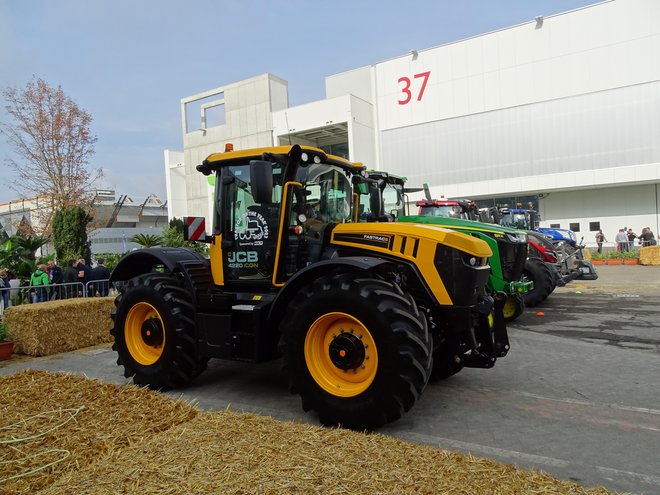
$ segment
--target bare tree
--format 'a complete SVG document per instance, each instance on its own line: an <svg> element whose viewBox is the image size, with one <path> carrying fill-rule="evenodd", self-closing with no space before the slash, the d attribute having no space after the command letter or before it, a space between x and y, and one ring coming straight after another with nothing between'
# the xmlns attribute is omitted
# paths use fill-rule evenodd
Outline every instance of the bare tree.
<svg viewBox="0 0 660 495"><path fill-rule="evenodd" d="M21 194L33 196L46 196L50 206L47 213L46 231L53 211L63 207L87 206L91 200L89 193L96 181L102 177L102 169L94 170L89 169L89 161L93 154L97 137L90 133L91 115L66 95L60 86L54 88L41 78L34 75L24 88L8 87L2 91L6 103L5 108L13 122L0 123L0 132L5 135L18 159L7 158L7 163L15 173L12 188Z"/></svg>

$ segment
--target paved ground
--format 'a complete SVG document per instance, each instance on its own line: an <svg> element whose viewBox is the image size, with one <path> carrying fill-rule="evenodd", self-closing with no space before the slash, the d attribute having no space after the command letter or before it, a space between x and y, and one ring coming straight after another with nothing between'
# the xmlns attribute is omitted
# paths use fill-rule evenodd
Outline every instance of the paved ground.
<svg viewBox="0 0 660 495"><path fill-rule="evenodd" d="M449 380L428 386L422 398L407 415L379 432L407 440L492 458L527 468L541 469L564 479L571 479L588 486L601 484L613 490L660 495L660 307L660 267L603 266L598 281L577 281L554 292L543 306L528 311L510 326L511 353L491 370L466 369ZM316 417L302 412L299 397L287 394L286 380L279 361L258 366L212 360L209 369L188 389L170 394L197 402L204 409L230 408L258 412L280 418L316 423ZM121 370L115 364L115 355L106 345L91 349L40 359L15 359L0 368L0 374L9 374L26 367L74 372L118 384L125 383Z"/></svg>

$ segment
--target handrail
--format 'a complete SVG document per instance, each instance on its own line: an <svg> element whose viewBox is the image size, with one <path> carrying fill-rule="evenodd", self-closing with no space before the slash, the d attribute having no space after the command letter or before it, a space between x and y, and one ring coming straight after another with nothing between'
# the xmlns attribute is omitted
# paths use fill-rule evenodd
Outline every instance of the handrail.
<svg viewBox="0 0 660 495"><path fill-rule="evenodd" d="M14 287L6 287L0 288L0 314L1 316L6 308L5 302L11 302L11 305L19 305L29 303L33 303L30 296L31 292L35 289L53 289L48 293L49 299L56 295L58 299L64 299L82 297L86 294L85 287L82 282L70 282L44 285L21 285Z"/></svg>

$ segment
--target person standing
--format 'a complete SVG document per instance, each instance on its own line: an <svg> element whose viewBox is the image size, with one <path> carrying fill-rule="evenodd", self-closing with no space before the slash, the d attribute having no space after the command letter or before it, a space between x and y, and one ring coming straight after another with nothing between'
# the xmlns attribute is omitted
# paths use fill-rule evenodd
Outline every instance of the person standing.
<svg viewBox="0 0 660 495"><path fill-rule="evenodd" d="M639 237L640 242L642 247L644 247L656 245L656 241L654 236L652 232L649 227L644 227Z"/></svg>
<svg viewBox="0 0 660 495"><path fill-rule="evenodd" d="M607 241L602 230L599 230L597 234L595 235L596 241L598 247L597 251L598 253L602 253L602 248L603 242L607 242Z"/></svg>
<svg viewBox="0 0 660 495"><path fill-rule="evenodd" d="M108 296L109 290L109 284L110 272L107 267L104 266L105 261L102 257L97 260L97 266L92 269L95 288L98 291L100 296L104 297Z"/></svg>
<svg viewBox="0 0 660 495"><path fill-rule="evenodd" d="M35 287L34 292L35 297L33 302L44 302L48 300L49 288L49 277L47 271L46 265L40 264L31 276L29 286Z"/></svg>
<svg viewBox="0 0 660 495"><path fill-rule="evenodd" d="M615 237L615 241L617 245L617 249L619 252L623 252L627 251L628 242L628 238L625 230L623 229L619 229L619 230Z"/></svg>
<svg viewBox="0 0 660 495"><path fill-rule="evenodd" d="M63 274L62 269L58 266L54 260L50 260L47 262L48 266L48 270L50 278L50 284L53 286L52 291L51 299L62 299L61 288L59 284L63 284Z"/></svg>
<svg viewBox="0 0 660 495"><path fill-rule="evenodd" d="M632 251L634 250L634 240L639 237L634 233L632 229L628 229L627 233L628 243L627 250Z"/></svg>
<svg viewBox="0 0 660 495"><path fill-rule="evenodd" d="M11 290L10 279L7 270L3 268L4 269L0 269L0 289L6 289L1 291L3 306L3 311L9 307L10 294Z"/></svg>
<svg viewBox="0 0 660 495"><path fill-rule="evenodd" d="M83 285L83 295L87 295L94 296L94 291L92 286L88 287L88 283L93 280L92 268L85 264L85 258L80 258L77 265L78 275L78 279Z"/></svg>
<svg viewBox="0 0 660 495"><path fill-rule="evenodd" d="M79 282L78 277L78 272L76 268L77 261L72 259L67 262L67 266L64 271L63 278L65 284L65 289L63 297L68 298L76 297L78 293L78 287L75 283Z"/></svg>

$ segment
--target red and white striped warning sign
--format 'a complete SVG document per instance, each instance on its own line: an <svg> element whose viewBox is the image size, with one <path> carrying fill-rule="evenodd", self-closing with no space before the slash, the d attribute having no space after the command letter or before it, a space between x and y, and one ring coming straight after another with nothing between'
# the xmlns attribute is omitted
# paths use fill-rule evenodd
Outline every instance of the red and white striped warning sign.
<svg viewBox="0 0 660 495"><path fill-rule="evenodd" d="M194 241L203 240L206 234L205 231L205 217L184 217L185 226L184 233L184 240Z"/></svg>

